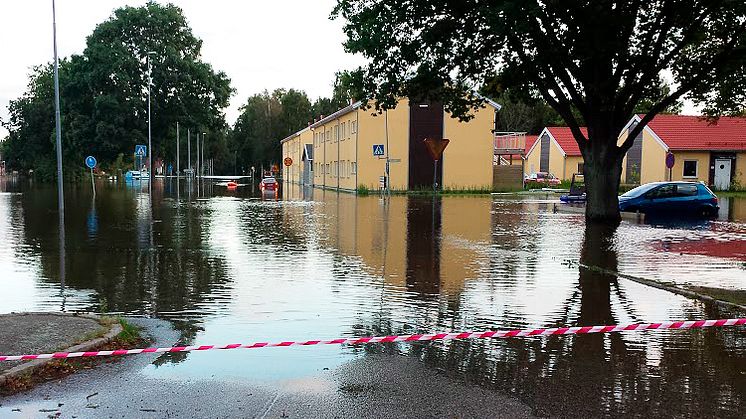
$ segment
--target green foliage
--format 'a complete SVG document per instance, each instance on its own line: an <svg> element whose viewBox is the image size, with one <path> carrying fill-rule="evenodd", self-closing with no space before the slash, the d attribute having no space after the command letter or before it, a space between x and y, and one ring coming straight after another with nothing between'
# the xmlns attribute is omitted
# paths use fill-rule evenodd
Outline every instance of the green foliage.
<svg viewBox="0 0 746 419"><path fill-rule="evenodd" d="M117 335L117 339L120 343L125 344L138 342L142 339L141 334L139 328L131 324L124 319L119 317L119 323L123 330Z"/></svg>
<svg viewBox="0 0 746 419"><path fill-rule="evenodd" d="M302 129L323 116L327 116L347 106L354 97L353 81L356 76L352 73L343 71L336 73L331 97L320 97L312 103L305 92L293 89L277 89L272 92L265 91L251 96L241 108L241 113L228 136L228 153L236 152L236 160L241 163L237 169L240 173L248 173L253 165L258 172L261 166L267 168L274 164L278 164L282 158L280 140Z"/></svg>
<svg viewBox="0 0 746 419"><path fill-rule="evenodd" d="M60 62L60 84L63 125L63 159L68 173L76 173L86 155L94 155L106 167L123 155L131 155L135 144L147 143L147 110L148 56L152 67L152 131L154 158L175 159L175 128L178 120L184 128L193 127L195 132L208 132L206 149L217 155L225 146L225 124L223 111L233 91L225 73L217 72L200 58L202 41L195 37L178 7L150 2L140 7L124 7L116 10L110 19L98 25L87 40L87 46L82 55L75 55ZM41 178L51 178L50 161L55 164L53 87L51 65L37 66L32 70L27 91L9 105L10 117L5 125L10 134L3 148L8 158L8 168L22 170L34 169Z"/></svg>

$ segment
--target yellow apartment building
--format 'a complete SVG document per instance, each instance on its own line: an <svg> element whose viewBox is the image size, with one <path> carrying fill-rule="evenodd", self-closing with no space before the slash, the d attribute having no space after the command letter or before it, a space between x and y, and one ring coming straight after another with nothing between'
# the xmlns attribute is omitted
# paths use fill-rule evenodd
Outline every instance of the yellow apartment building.
<svg viewBox="0 0 746 419"><path fill-rule="evenodd" d="M500 105L487 99L484 107L472 111L473 118L467 122L461 122L447 114L440 103L401 99L395 108L377 115L373 109L362 109L362 102L356 102L320 120L282 140L283 158L290 157L293 164L284 167L283 182L289 184L304 183L318 188L351 191L363 188L378 190L389 163L389 187L394 190L432 189L433 185L433 173L436 169L438 186L448 189L470 189L491 190L493 186L494 165L496 149L494 127ZM436 168L423 140L427 138L448 138L450 142ZM524 146L521 142L518 154L522 154Z"/></svg>
<svg viewBox="0 0 746 419"><path fill-rule="evenodd" d="M746 118L732 117L722 117L716 122L711 122L698 116L682 115L657 115L640 133L623 161L622 183L641 184L658 181L701 181L720 190L746 187ZM635 115L626 126L620 136L620 143L627 137L627 133L641 120L642 115ZM666 165L666 158L669 153L673 155L675 165L669 170Z"/></svg>

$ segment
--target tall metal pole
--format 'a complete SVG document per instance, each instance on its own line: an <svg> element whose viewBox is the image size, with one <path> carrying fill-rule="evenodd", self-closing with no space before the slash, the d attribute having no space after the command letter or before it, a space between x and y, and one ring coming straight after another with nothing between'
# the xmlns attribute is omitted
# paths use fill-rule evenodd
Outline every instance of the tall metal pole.
<svg viewBox="0 0 746 419"><path fill-rule="evenodd" d="M190 132L190 128L188 128L188 168L191 169L191 149Z"/></svg>
<svg viewBox="0 0 746 419"><path fill-rule="evenodd" d="M153 168L152 163L152 155L153 151L152 146L151 123L151 97L152 71L150 59L150 53L148 53L146 60L147 60L148 70L148 138L148 163L149 185L149 191L152 197L152 187L154 176Z"/></svg>
<svg viewBox="0 0 746 419"><path fill-rule="evenodd" d="M59 88L59 70L57 46L56 17L56 12L55 1L52 0L53 22L53 40L54 62L54 81L55 103L56 142L57 168L58 198L58 206L61 229L64 224L64 198L63 183L62 160L61 127L60 97Z"/></svg>
<svg viewBox="0 0 746 419"><path fill-rule="evenodd" d="M200 165L200 146L199 148L200 140L200 136L199 131L196 135L196 152L195 173L195 177L199 177Z"/></svg>
<svg viewBox="0 0 746 419"><path fill-rule="evenodd" d="M177 121L177 136L176 143L177 141L176 148L176 175L178 179L180 167L180 149L179 128L179 122Z"/></svg>
<svg viewBox="0 0 746 419"><path fill-rule="evenodd" d="M202 177L203 176L205 175L204 162L204 148L206 132L205 134L203 131L202 136L201 154L200 152L201 159L201 165L200 165Z"/></svg>
<svg viewBox="0 0 746 419"><path fill-rule="evenodd" d="M385 125L386 155L385 172L386 180L385 191L387 195L391 195L390 188L390 151L389 142L388 119L388 109L385 112Z"/></svg>

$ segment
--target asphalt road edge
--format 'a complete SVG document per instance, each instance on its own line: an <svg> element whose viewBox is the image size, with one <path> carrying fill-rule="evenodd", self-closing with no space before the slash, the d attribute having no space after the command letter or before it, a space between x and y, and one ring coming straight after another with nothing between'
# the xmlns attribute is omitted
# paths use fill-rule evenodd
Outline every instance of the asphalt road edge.
<svg viewBox="0 0 746 419"><path fill-rule="evenodd" d="M122 327L117 321L111 324L110 328L104 335L64 349L59 352L82 352L94 349L110 342L123 331ZM0 386L3 386L7 380L25 375L55 359L36 359L12 368L0 374ZM17 313L23 315L51 315L77 317L88 318L96 321L103 326L105 326L100 316L89 314L76 314L60 313L38 312L31 312L27 313Z"/></svg>

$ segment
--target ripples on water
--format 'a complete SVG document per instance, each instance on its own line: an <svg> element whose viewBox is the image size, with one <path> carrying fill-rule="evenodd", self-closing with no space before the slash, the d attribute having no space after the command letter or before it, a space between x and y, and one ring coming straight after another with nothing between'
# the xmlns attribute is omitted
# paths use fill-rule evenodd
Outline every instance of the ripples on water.
<svg viewBox="0 0 746 419"><path fill-rule="evenodd" d="M54 189L7 187L24 193L0 193L0 272L5 293L0 296L0 310L101 311L167 318L182 330L184 343L208 344L380 334L711 318L741 315L628 281L576 269L578 260L626 273L688 285L702 285L733 289L746 289L746 257L739 256L737 243L746 241L746 229L740 222L716 221L684 226L621 224L607 248L602 240L588 239L581 216L551 213L551 199L511 200L487 196L430 198L393 196L390 200L318 191L288 190L283 201L256 199L249 189L231 194L214 186L189 191L170 182L155 184L153 203L142 189L101 183L95 203L85 189L70 190L67 195L65 284L61 285ZM147 370L154 378L173 379L216 377L258 380L297 378L339 365L353 357L380 351L403 353L477 383L520 395L541 414L578 415L661 413L668 415L718 412L728 415L742 410L746 383L746 346L742 329L681 332L669 331L588 336L435 343L374 345L363 348L322 347L190 354L172 357ZM681 406L681 412L660 411L662 398Z"/></svg>

